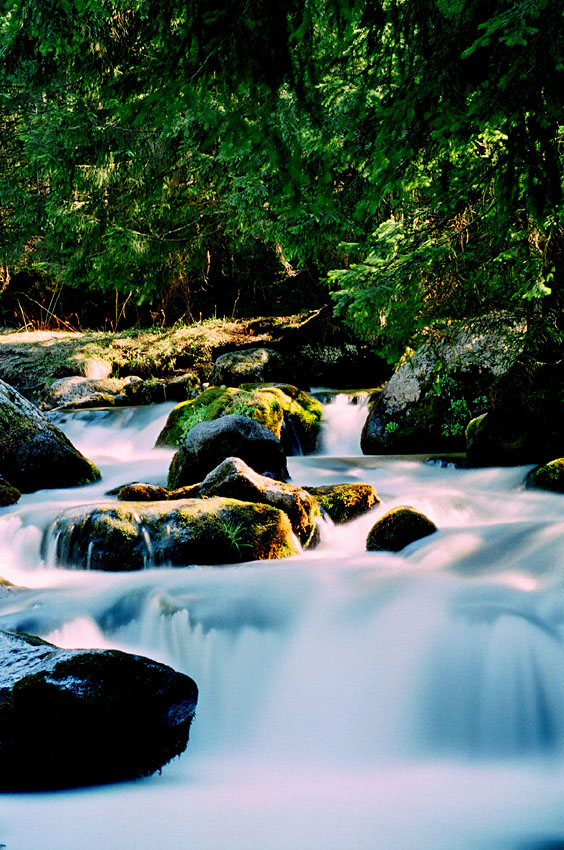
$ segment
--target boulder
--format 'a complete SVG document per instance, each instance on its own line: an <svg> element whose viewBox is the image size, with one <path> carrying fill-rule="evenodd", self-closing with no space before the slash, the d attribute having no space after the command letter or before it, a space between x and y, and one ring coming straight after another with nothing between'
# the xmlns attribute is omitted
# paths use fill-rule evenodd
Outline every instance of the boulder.
<svg viewBox="0 0 564 850"><path fill-rule="evenodd" d="M526 478L526 486L529 487L547 490L558 493L564 493L564 458L558 458L543 465L537 466L529 472Z"/></svg>
<svg viewBox="0 0 564 850"><path fill-rule="evenodd" d="M564 450L564 402L559 391L564 382L564 363L559 362L554 364L542 363L523 357L516 362L509 371L495 382L489 391L490 409L485 415L470 422L466 432L466 449L468 466L542 464L560 457Z"/></svg>
<svg viewBox="0 0 564 850"><path fill-rule="evenodd" d="M10 484L0 475L0 507L8 506L17 503L21 496L21 492Z"/></svg>
<svg viewBox="0 0 564 850"><path fill-rule="evenodd" d="M129 376L125 378L91 378L75 376L55 380L44 395L39 405L41 409L48 410L61 407L75 409L101 407L123 406L131 404L136 393L143 382L137 376Z"/></svg>
<svg viewBox="0 0 564 850"><path fill-rule="evenodd" d="M157 485L145 483L136 482L124 485L117 490L117 496L120 501L159 501L171 499L171 492L165 488Z"/></svg>
<svg viewBox="0 0 564 850"><path fill-rule="evenodd" d="M381 550L397 552L413 542L437 531L437 527L430 519L420 512L409 506L399 506L392 509L385 514L374 524L367 537L366 546L368 551L377 551Z"/></svg>
<svg viewBox="0 0 564 850"><path fill-rule="evenodd" d="M268 348L258 347L259 348L240 349L221 354L216 360L210 378L210 383L217 385L226 385L232 387L237 387L244 383L258 383L282 381L293 382L296 377L293 367L289 363L280 353Z"/></svg>
<svg viewBox="0 0 564 850"><path fill-rule="evenodd" d="M361 436L361 450L366 454L460 451L465 448L465 430L471 419L485 411L488 405L487 393L496 379L507 372L518 356L524 344L524 329L517 320L508 315L482 317L478 320L454 324L442 335L427 342L400 365L371 408Z"/></svg>
<svg viewBox="0 0 564 850"><path fill-rule="evenodd" d="M192 427L203 421L210 421L226 415L243 415L260 423L270 430L282 441L287 455L314 451L318 439L323 409L321 403L293 385L283 384L244 384L239 387L210 387L194 398L178 405L172 410L162 431L157 439L157 445L179 446Z"/></svg>
<svg viewBox="0 0 564 850"><path fill-rule="evenodd" d="M351 483L347 484L327 485L315 487L303 487L307 492L314 496L322 509L335 523L343 523L355 518L369 510L380 501L374 488L370 485L362 483Z"/></svg>
<svg viewBox="0 0 564 850"><path fill-rule="evenodd" d="M208 474L199 486L201 496L225 496L248 502L254 502L271 505L285 512L290 520L293 530L304 548L317 542L319 536L317 521L321 516L316 500L304 489L259 475L238 457L229 457Z"/></svg>
<svg viewBox="0 0 564 850"><path fill-rule="evenodd" d="M200 391L200 380L198 374L194 371L186 371L171 377L154 378L150 377L143 380L135 386L133 392L130 392L131 398L131 403L140 404L149 404L170 401L184 401Z"/></svg>
<svg viewBox="0 0 564 850"><path fill-rule="evenodd" d="M215 420L202 422L191 428L172 460L168 476L168 488L174 489L184 485L202 481L206 475L228 457L239 457L260 474L268 473L275 478L283 480L288 478L285 454L280 440L268 429L259 423L241 415L229 414Z"/></svg>
<svg viewBox="0 0 564 850"><path fill-rule="evenodd" d="M0 380L0 473L22 492L29 492L44 488L70 487L90 483L101 478L98 469L74 447L63 433L40 413L36 407L6 383Z"/></svg>
<svg viewBox="0 0 564 850"><path fill-rule="evenodd" d="M112 782L149 775L183 752L186 747L198 697L198 688L191 678L146 658L118 651L62 650L36 637L0 631L0 791L42 790Z"/></svg>
<svg viewBox="0 0 564 850"><path fill-rule="evenodd" d="M300 386L326 386L344 388L372 387L377 386L390 377L390 366L380 357L375 354L372 347L355 335L352 329L333 315L333 307L327 306L313 312L310 316L292 326L286 327L279 342L279 349L293 365L298 376L297 381Z"/></svg>
<svg viewBox="0 0 564 850"><path fill-rule="evenodd" d="M45 536L42 549L45 557L60 565L106 571L130 571L156 566L184 566L238 563L249 560L282 558L299 552L288 516L280 510L269 505L250 503L222 497L212 497L205 499L198 498L169 502L115 502L71 508L59 514Z"/></svg>

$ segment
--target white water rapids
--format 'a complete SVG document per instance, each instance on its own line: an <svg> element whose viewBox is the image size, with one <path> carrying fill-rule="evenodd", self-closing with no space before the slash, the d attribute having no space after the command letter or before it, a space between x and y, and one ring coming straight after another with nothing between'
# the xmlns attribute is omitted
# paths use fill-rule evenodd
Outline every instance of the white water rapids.
<svg viewBox="0 0 564 850"><path fill-rule="evenodd" d="M114 647L151 656L191 675L201 689L188 750L158 775L138 782L65 792L0 795L0 842L9 850L459 850L555 850L564 846L564 497L522 489L526 468L463 470L426 464L416 458L361 457L357 438L366 411L339 398L328 410L322 455L289 458L292 481L298 485L363 481L375 485L382 501L371 513L342 527L326 527L320 548L291 559L218 568L155 569L119 574L57 569L42 557L42 535L58 512L71 505L100 500L112 486L138 480L164 484L172 452L151 448L171 406L68 414L59 423L76 446L102 468L103 482L81 489L32 493L0 513L0 575L28 590L0 596L0 628L24 630L67 647ZM365 553L365 536L379 514L402 502L424 511L441 529L398 554Z"/></svg>

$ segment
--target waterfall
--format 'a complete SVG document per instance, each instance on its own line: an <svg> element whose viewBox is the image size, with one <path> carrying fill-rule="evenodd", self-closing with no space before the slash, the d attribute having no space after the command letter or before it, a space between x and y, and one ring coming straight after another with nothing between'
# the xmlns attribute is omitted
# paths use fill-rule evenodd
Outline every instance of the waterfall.
<svg viewBox="0 0 564 850"><path fill-rule="evenodd" d="M460 470L430 465L411 457L362 457L359 446L366 396L351 404L347 394L333 394L326 404L322 449L319 455L289 458L292 483L301 486L359 481L374 485L382 501L368 514L329 531L318 548L283 561L190 569L152 568L153 540L145 535L146 568L129 574L57 568L57 541L50 533L56 515L77 505L109 500L108 489L137 479L163 485L172 451L151 448L171 405L116 411L83 411L56 415L71 440L102 468L102 481L89 487L25 494L19 504L0 511L0 574L26 590L0 593L0 628L33 632L61 646L113 647L155 658L191 675L199 685L200 699L188 751L156 777L118 786L42 795L0 795L0 841L10 850L94 850L98 848L262 850L268 847L349 850L549 850L564 839L564 669L563 496L523 489L526 468ZM376 518L402 502L424 511L440 530L397 554L365 552L365 537Z"/></svg>
<svg viewBox="0 0 564 850"><path fill-rule="evenodd" d="M320 454L332 456L355 456L361 454L360 447L360 437L363 426L368 414L367 402L370 395L366 392L344 393L331 393L318 391L317 396L322 399L324 408L322 423Z"/></svg>

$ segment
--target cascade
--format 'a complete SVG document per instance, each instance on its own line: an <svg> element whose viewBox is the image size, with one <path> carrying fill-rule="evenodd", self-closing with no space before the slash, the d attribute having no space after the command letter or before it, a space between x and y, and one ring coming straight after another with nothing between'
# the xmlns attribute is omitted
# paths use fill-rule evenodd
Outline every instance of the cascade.
<svg viewBox="0 0 564 850"><path fill-rule="evenodd" d="M564 614L562 496L522 489L526 468L462 470L431 465L412 457L362 457L358 445L366 408L362 403L350 404L346 394L330 394L320 454L288 458L292 482L301 486L361 481L374 485L382 501L367 515L323 532L322 545L285 561L187 569L153 568L148 538L146 569L122 574L58 568L49 531L56 515L76 505L107 500L110 488L139 479L163 485L172 451L152 448L171 406L54 414L73 443L102 469L102 481L87 487L30 494L0 513L0 574L27 590L0 596L0 628L33 632L61 646L113 647L150 656L191 675L200 687L200 699L188 751L156 777L117 786L51 794L0 796L0 842L12 850L93 850L97 848L263 850L270 847L311 850L548 850L564 840ZM440 530L398 554L365 552L366 533L379 515L402 502L424 511Z"/></svg>

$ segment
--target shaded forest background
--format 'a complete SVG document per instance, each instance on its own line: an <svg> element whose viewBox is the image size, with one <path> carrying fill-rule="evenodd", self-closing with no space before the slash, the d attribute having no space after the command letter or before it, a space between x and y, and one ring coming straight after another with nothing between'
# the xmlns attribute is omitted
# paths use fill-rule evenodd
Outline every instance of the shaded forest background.
<svg viewBox="0 0 564 850"><path fill-rule="evenodd" d="M564 12L559 0L281 0L271 6L256 0L191 0L2 0L0 22L0 322L11 327L94 327L186 323L213 316L277 315L332 303L337 313L392 361L429 326L502 309L525 315L537 354L561 356L563 325L564 227L563 188Z"/></svg>

